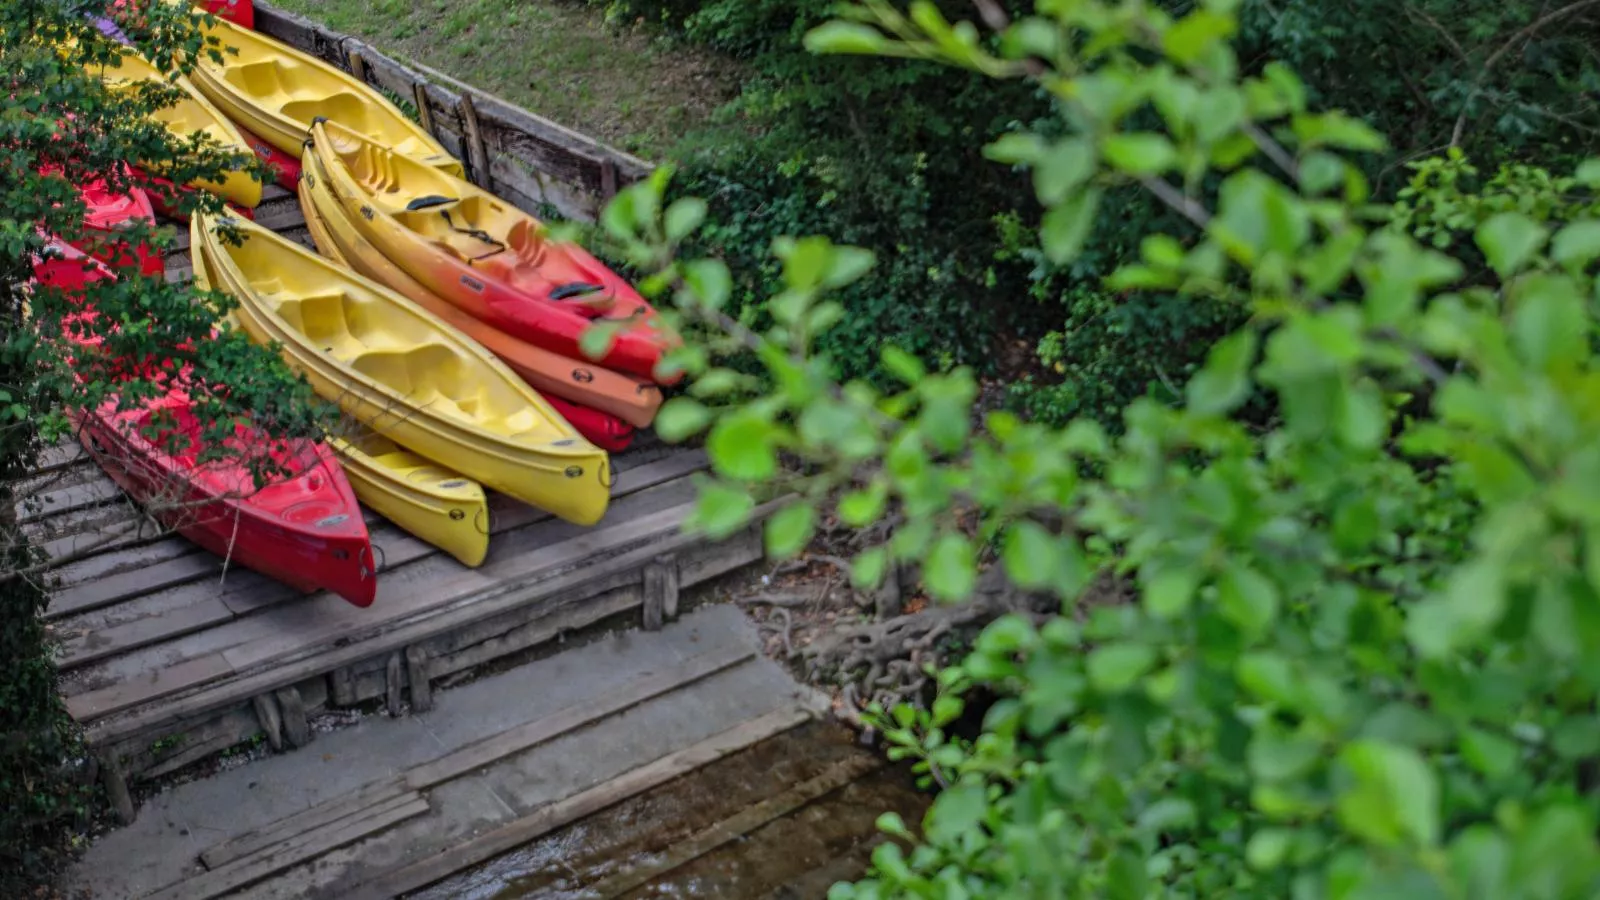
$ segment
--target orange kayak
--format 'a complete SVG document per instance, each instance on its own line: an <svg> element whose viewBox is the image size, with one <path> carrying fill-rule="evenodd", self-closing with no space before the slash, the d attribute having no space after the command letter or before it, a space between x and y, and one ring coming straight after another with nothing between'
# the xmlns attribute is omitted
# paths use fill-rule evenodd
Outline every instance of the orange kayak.
<svg viewBox="0 0 1600 900"><path fill-rule="evenodd" d="M334 255L359 273L398 292L473 339L493 353L538 391L611 415L634 427L649 427L664 398L656 384L549 351L512 336L472 316L428 290L365 240L349 221L342 208L326 191L321 165L315 154L307 153L304 159L304 172L298 189L300 202L316 245L327 255Z"/></svg>

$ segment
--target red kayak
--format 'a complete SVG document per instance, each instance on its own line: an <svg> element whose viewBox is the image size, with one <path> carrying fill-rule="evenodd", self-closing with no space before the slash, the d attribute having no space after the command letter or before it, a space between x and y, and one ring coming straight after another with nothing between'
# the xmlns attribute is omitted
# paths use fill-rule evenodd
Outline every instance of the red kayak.
<svg viewBox="0 0 1600 900"><path fill-rule="evenodd" d="M635 431L633 427L616 416L568 401L540 390L541 396L586 439L607 452L619 452L627 448L632 442Z"/></svg>
<svg viewBox="0 0 1600 900"><path fill-rule="evenodd" d="M254 30L254 11L253 0L205 0L201 5L210 13L241 27Z"/></svg>
<svg viewBox="0 0 1600 900"><path fill-rule="evenodd" d="M277 183L287 190L296 191L303 170L300 159L279 149L240 125L237 121L230 120L253 152L266 163L273 173Z"/></svg>
<svg viewBox="0 0 1600 900"><path fill-rule="evenodd" d="M103 180L78 187L86 205L85 222L91 233L90 239L75 245L79 250L92 253L115 270L134 269L145 276L161 276L164 271L164 263L160 254L145 241L135 247L130 247L126 241L118 240L117 233L135 222L141 222L151 229L155 226L155 212L151 201L144 191L136 187L129 187L125 193L113 192Z"/></svg>
<svg viewBox="0 0 1600 900"><path fill-rule="evenodd" d="M150 399L138 408L118 411L114 399L95 410L76 411L72 417L83 446L117 484L165 525L207 550L304 591L329 590L362 608L375 600L376 576L373 552L361 510L337 458L327 446L310 440L283 441L239 425L225 443L239 455L263 453L289 474L258 489L248 465L239 459L199 462L204 432L178 374L165 394ZM38 282L71 292L92 281L115 277L108 268L57 241L34 267ZM82 333L66 322L67 339L86 349L99 345L98 336ZM88 310L68 317L84 323L96 314ZM164 428L152 435L145 430L154 423Z"/></svg>

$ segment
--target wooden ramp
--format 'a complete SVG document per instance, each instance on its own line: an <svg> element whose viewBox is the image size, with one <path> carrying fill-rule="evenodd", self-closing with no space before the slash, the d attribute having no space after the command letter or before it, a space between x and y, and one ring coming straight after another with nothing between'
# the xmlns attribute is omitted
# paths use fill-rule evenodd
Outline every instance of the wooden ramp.
<svg viewBox="0 0 1600 900"><path fill-rule="evenodd" d="M916 819L921 802L904 783L889 793L868 787L888 761L814 719L826 708L826 698L800 687L759 652L759 637L735 607L705 607L656 633L623 633L459 688L438 710L392 720L375 717L317 740L314 752L278 756L180 786L155 798L134 824L98 840L74 869L71 886L103 896L198 900L227 897L351 900L405 896L422 890L434 897L485 896L483 878L522 885L526 896L629 897L649 885L678 879L710 886L714 861L752 845L766 845L759 857L737 859L741 874L707 893L672 894L756 898L796 883L860 875L873 837L873 819L886 808Z"/></svg>
<svg viewBox="0 0 1600 900"><path fill-rule="evenodd" d="M275 746L303 743L308 715L324 707L347 707L382 697L391 708L429 706L432 682L620 615L636 614L652 629L675 616L679 591L754 561L762 554L758 535L750 530L716 546L679 533L694 498L693 478L706 464L700 451L669 449L642 433L636 448L612 457L616 478L610 510L597 527L578 528L504 496L491 495L490 552L482 568L470 569L368 512L368 525L380 566L378 599L364 610L328 594L305 596L255 572L226 566L223 560L155 526L72 444L53 449L20 494L23 526L58 565L46 574L54 580L47 617L61 645L59 666L69 711L81 723L124 816L131 814L126 779L162 775L261 733ZM272 187L257 220L301 241L308 241L294 196ZM186 235L168 258L170 278L188 277Z"/></svg>

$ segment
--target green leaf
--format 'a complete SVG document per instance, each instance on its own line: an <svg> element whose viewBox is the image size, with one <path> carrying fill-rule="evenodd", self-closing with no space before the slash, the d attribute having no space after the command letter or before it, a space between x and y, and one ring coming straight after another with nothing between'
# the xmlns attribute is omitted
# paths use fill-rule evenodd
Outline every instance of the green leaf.
<svg viewBox="0 0 1600 900"><path fill-rule="evenodd" d="M947 532L940 535L929 550L922 571L923 579L931 597L941 602L956 602L970 597L976 585L976 563L972 544L968 539L957 533Z"/></svg>
<svg viewBox="0 0 1600 900"><path fill-rule="evenodd" d="M1387 142L1382 134L1364 122L1337 111L1317 114L1301 114L1293 117L1292 128L1302 147L1307 150L1321 146L1331 146L1347 150L1362 152L1378 152L1386 148Z"/></svg>
<svg viewBox="0 0 1600 900"><path fill-rule="evenodd" d="M1474 644L1499 622L1506 606L1506 590L1503 571L1497 562L1482 558L1466 563L1453 572L1444 592L1415 605L1410 611L1406 626L1406 633L1412 645L1425 657L1436 658L1447 656L1460 648Z"/></svg>
<svg viewBox="0 0 1600 900"><path fill-rule="evenodd" d="M685 525L686 530L700 532L715 539L725 538L735 533L748 522L750 513L754 510L755 502L748 492L738 487L722 482L710 482L701 484L695 511Z"/></svg>
<svg viewBox="0 0 1600 900"><path fill-rule="evenodd" d="M989 807L986 788L980 783L964 780L940 792L924 819L924 831L929 840L938 843L956 841L980 823Z"/></svg>
<svg viewBox="0 0 1600 900"><path fill-rule="evenodd" d="M887 573L889 559L887 547L878 546L860 553L851 562L851 578L853 586L862 590L874 590L881 586Z"/></svg>
<svg viewBox="0 0 1600 900"><path fill-rule="evenodd" d="M885 370L891 375L905 384L911 386L917 386L926 375L926 368L916 357L893 345L886 345L881 352L881 357Z"/></svg>
<svg viewBox="0 0 1600 900"><path fill-rule="evenodd" d="M1592 158L1583 162L1576 168L1574 176L1577 181L1588 186L1600 186L1600 158Z"/></svg>
<svg viewBox="0 0 1600 900"><path fill-rule="evenodd" d="M1096 160L1094 148L1090 141L1083 137L1069 137L1054 144L1034 164L1033 177L1036 193L1041 203L1051 206L1061 203L1074 190L1084 183L1093 173Z"/></svg>
<svg viewBox="0 0 1600 900"><path fill-rule="evenodd" d="M875 262L875 256L872 251L852 246L835 246L825 267L822 282L824 288L837 289L853 283L869 272Z"/></svg>
<svg viewBox="0 0 1600 900"><path fill-rule="evenodd" d="M1210 49L1233 35L1237 26L1237 17L1221 15L1207 9L1199 9L1189 14L1167 29L1162 36L1162 46L1169 58L1183 66L1188 66L1200 60Z"/></svg>
<svg viewBox="0 0 1600 900"><path fill-rule="evenodd" d="M661 407L653 423L653 428L660 437L669 443L677 443L702 431L711 422L712 414L708 409L697 401L684 397L674 397Z"/></svg>
<svg viewBox="0 0 1600 900"><path fill-rule="evenodd" d="M1015 585L1027 590L1034 590L1048 587L1056 580L1059 569L1059 552L1056 538L1036 522L1024 520L1012 525L1007 531L1003 541L1002 560L1008 576Z"/></svg>
<svg viewBox="0 0 1600 900"><path fill-rule="evenodd" d="M881 478L875 478L866 488L848 493L839 500L837 510L841 522L849 527L861 528L876 522L882 516L886 506L889 491L887 482Z"/></svg>
<svg viewBox="0 0 1600 900"><path fill-rule="evenodd" d="M1127 690L1154 667L1157 661L1156 651L1148 644L1124 642L1104 645L1093 650L1087 659L1086 670L1092 685L1098 690L1105 693L1119 693Z"/></svg>
<svg viewBox="0 0 1600 900"><path fill-rule="evenodd" d="M746 481L762 481L770 478L777 473L777 459L774 444L778 429L774 424L747 410L725 418L717 423L707 440L706 448L714 470L725 477Z"/></svg>
<svg viewBox="0 0 1600 900"><path fill-rule="evenodd" d="M1041 227L1041 240L1043 249L1048 259L1056 265L1067 265L1079 255L1096 219L1102 194L1100 189L1091 187L1075 195L1059 205L1051 208L1045 215Z"/></svg>
<svg viewBox="0 0 1600 900"><path fill-rule="evenodd" d="M1033 162L1046 152L1047 144L1041 136L1030 132L1014 132L1005 134L983 148L983 153L986 158L999 163L1012 165Z"/></svg>
<svg viewBox="0 0 1600 900"><path fill-rule="evenodd" d="M781 560L795 556L808 544L814 533L816 519L815 510L809 503L796 501L786 505L771 516L765 524L764 534L766 551L769 558Z"/></svg>
<svg viewBox="0 0 1600 900"><path fill-rule="evenodd" d="M1582 268L1600 256L1600 220L1586 219L1569 224L1556 234L1551 245L1551 258L1558 263L1573 268Z"/></svg>
<svg viewBox="0 0 1600 900"><path fill-rule="evenodd" d="M617 324L601 322L585 327L579 338L579 350L588 360L601 360L610 353L621 330Z"/></svg>
<svg viewBox="0 0 1600 900"><path fill-rule="evenodd" d="M696 230L703 222L707 213L707 203L698 197L684 197L673 202L667 209L663 219L664 234L668 241L675 244L680 242Z"/></svg>
<svg viewBox="0 0 1600 900"><path fill-rule="evenodd" d="M1525 215L1515 212L1500 212L1484 221L1475 232L1476 243L1498 275L1504 279L1522 269L1544 245L1549 233L1544 226Z"/></svg>
<svg viewBox="0 0 1600 900"><path fill-rule="evenodd" d="M685 283L698 301L713 310L720 309L725 306L731 294L732 280L728 267L722 261L713 259L700 259L685 264L683 268L683 276Z"/></svg>
<svg viewBox="0 0 1600 900"><path fill-rule="evenodd" d="M1102 151L1107 161L1118 170L1139 177L1157 175L1171 168L1177 160L1177 152L1169 138L1161 134L1150 132L1131 132L1108 135L1103 142Z"/></svg>
<svg viewBox="0 0 1600 900"><path fill-rule="evenodd" d="M1246 860L1251 868L1264 872L1274 870L1283 864L1291 847L1295 833L1291 830L1279 828L1263 828L1255 832L1251 837L1246 847Z"/></svg>
<svg viewBox="0 0 1600 900"><path fill-rule="evenodd" d="M1351 832L1377 844L1395 846L1405 843L1427 847L1436 846L1440 839L1440 793L1434 769L1413 749L1372 740L1360 740L1347 745L1339 756L1340 763L1354 778L1355 786L1340 795L1336 807L1341 822Z"/></svg>
<svg viewBox="0 0 1600 900"><path fill-rule="evenodd" d="M804 36L803 45L809 52L817 54L842 54L881 55L891 46L891 42L879 31L861 23L833 20L812 29Z"/></svg>
<svg viewBox="0 0 1600 900"><path fill-rule="evenodd" d="M1139 574L1144 584L1143 601L1146 608L1154 616L1161 619L1172 619L1182 615L1190 608L1200 583L1202 572L1197 566L1171 560L1160 560L1144 567Z"/></svg>
<svg viewBox="0 0 1600 900"><path fill-rule="evenodd" d="M1188 406L1191 411L1200 416L1216 416L1228 414L1248 398L1251 389L1250 370L1255 360L1258 344L1258 333L1247 327L1219 340L1209 352L1206 364L1190 381L1186 387Z"/></svg>
<svg viewBox="0 0 1600 900"><path fill-rule="evenodd" d="M1264 632L1276 619L1281 600L1278 588L1271 580L1246 564L1235 560L1226 567L1218 581L1219 606L1223 615L1248 634L1258 635Z"/></svg>
<svg viewBox="0 0 1600 900"><path fill-rule="evenodd" d="M1590 351L1589 335L1591 329L1586 302L1572 278L1562 275L1533 275L1519 281L1513 290L1514 304L1511 327L1512 337L1520 356L1532 367L1547 372L1568 368L1588 359Z"/></svg>

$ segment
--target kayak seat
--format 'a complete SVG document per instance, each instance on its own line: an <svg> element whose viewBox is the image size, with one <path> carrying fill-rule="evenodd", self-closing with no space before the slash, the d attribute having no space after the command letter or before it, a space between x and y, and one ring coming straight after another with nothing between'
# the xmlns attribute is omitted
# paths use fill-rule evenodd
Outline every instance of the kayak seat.
<svg viewBox="0 0 1600 900"><path fill-rule="evenodd" d="M279 104L267 102L275 98L291 99L294 93L282 63L274 59L249 62L242 62L226 67L225 79L240 89L242 93L253 99L262 101L268 107Z"/></svg>
<svg viewBox="0 0 1600 900"><path fill-rule="evenodd" d="M460 358L452 348L438 343L429 343L401 349L367 350L348 362L354 369L415 402L425 403L444 394L440 386L461 384Z"/></svg>
<svg viewBox="0 0 1600 900"><path fill-rule="evenodd" d="M324 96L309 96L299 95L281 106L281 113L286 117L298 122L309 122L320 116L355 130L365 132L373 130L372 116L373 110L369 101L351 92L346 91Z"/></svg>

